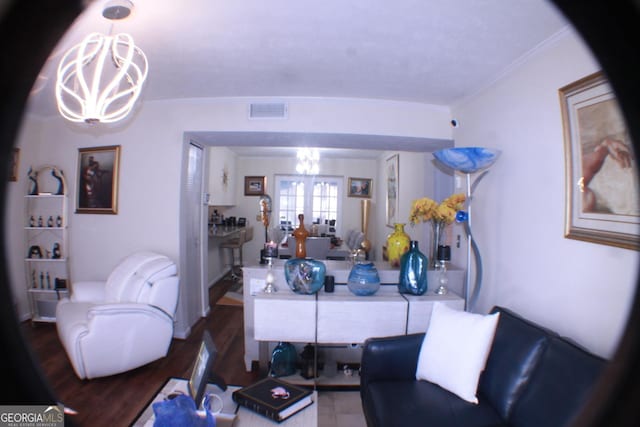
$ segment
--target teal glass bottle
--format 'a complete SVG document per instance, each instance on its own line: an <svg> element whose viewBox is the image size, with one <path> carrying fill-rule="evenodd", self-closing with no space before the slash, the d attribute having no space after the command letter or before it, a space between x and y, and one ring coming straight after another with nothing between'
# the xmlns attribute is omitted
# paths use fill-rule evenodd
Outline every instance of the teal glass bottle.
<svg viewBox="0 0 640 427"><path fill-rule="evenodd" d="M423 295L427 290L428 285L427 281L428 259L419 249L417 241L411 241L409 251L402 255L400 262L400 271L398 289L400 293L416 295Z"/></svg>
<svg viewBox="0 0 640 427"><path fill-rule="evenodd" d="M279 342L272 352L270 372L270 376L277 377L292 375L296 372L297 353L293 344L286 342Z"/></svg>

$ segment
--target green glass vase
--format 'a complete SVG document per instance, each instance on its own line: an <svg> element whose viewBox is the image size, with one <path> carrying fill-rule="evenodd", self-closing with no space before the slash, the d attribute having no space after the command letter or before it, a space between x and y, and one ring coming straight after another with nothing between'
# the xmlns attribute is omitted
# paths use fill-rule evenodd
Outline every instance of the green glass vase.
<svg viewBox="0 0 640 427"><path fill-rule="evenodd" d="M427 281L428 259L419 249L417 241L411 241L410 250L402 256L401 261L398 289L400 293L416 295L422 295L427 291L428 283Z"/></svg>
<svg viewBox="0 0 640 427"><path fill-rule="evenodd" d="M271 360L270 375L274 377L278 377L292 375L296 372L297 353L295 347L290 342L279 342L277 346L273 349Z"/></svg>

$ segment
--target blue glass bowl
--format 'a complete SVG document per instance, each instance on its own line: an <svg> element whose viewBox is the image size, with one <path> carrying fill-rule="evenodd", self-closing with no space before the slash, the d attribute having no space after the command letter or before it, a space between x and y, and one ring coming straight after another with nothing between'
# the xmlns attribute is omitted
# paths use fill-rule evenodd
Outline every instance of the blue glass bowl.
<svg viewBox="0 0 640 427"><path fill-rule="evenodd" d="M497 160L501 152L500 150L480 147L459 147L455 148L444 149L433 152L434 157L442 164L452 169L465 173L474 173L490 166Z"/></svg>
<svg viewBox="0 0 640 427"><path fill-rule="evenodd" d="M284 267L285 278L291 290L300 294L314 294L323 287L326 273L326 267L324 263L317 260L302 258L294 258L286 261Z"/></svg>
<svg viewBox="0 0 640 427"><path fill-rule="evenodd" d="M348 277L347 285L349 290L354 294L358 296L367 296L375 294L380 289L380 280L378 272L374 264L370 262L365 262L363 263L356 263L352 268Z"/></svg>

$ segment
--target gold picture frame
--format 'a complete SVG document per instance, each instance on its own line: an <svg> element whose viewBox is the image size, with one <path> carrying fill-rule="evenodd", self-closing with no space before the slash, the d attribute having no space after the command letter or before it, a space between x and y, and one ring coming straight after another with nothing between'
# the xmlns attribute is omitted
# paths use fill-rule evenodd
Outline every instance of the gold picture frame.
<svg viewBox="0 0 640 427"><path fill-rule="evenodd" d="M80 148L78 155L76 202L76 213L85 214L117 214L119 176L120 146L105 146L103 147Z"/></svg>
<svg viewBox="0 0 640 427"><path fill-rule="evenodd" d="M386 210L385 214L386 220L386 225L389 227L394 227L394 223L398 222L399 200L399 153L388 157L385 164L386 182Z"/></svg>
<svg viewBox="0 0 640 427"><path fill-rule="evenodd" d="M559 89L564 134L566 181L565 212L565 237L585 241L630 249L639 250L640 215L638 199L637 167L633 155L633 145L627 127L612 89L603 73L597 72Z"/></svg>
<svg viewBox="0 0 640 427"><path fill-rule="evenodd" d="M369 178L359 178L349 177L348 186L348 197L367 198L371 198L373 191L372 185L373 179Z"/></svg>

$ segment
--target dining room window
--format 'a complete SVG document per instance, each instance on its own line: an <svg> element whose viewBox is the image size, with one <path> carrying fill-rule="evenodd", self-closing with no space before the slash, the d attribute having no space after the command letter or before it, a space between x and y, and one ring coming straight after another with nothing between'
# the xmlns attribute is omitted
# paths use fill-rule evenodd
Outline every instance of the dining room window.
<svg viewBox="0 0 640 427"><path fill-rule="evenodd" d="M341 211L342 189L343 177L331 176L276 175L276 193L275 208L278 224L293 231L298 225L298 214L304 214L305 227L309 229L312 224L327 224L332 223L339 227Z"/></svg>

